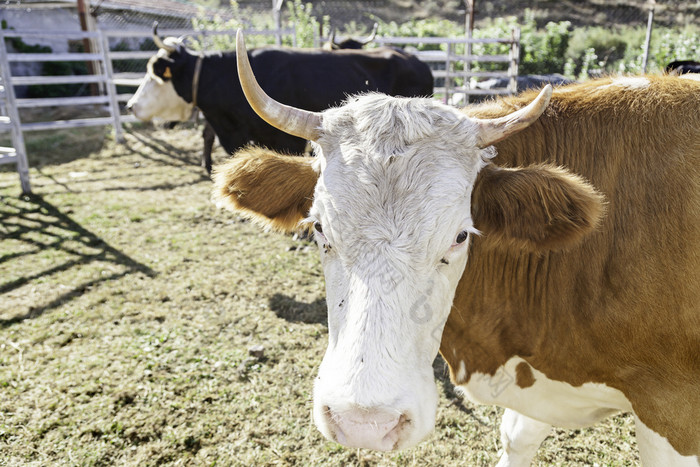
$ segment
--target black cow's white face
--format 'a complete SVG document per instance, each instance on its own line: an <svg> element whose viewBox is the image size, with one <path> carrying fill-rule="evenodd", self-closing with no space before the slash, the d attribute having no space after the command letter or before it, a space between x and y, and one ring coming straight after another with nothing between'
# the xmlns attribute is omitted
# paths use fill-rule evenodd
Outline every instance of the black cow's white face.
<svg viewBox="0 0 700 467"><path fill-rule="evenodd" d="M160 119L166 121L186 121L191 117L194 107L193 103L185 101L176 91L171 80L172 72L168 64L172 51L161 48L154 57L152 57L147 66L147 72L141 84L133 96L127 103L127 108L139 119L143 121L150 121L154 119ZM180 43L174 38L166 38L164 43L168 48ZM166 62L165 66L156 66L162 62ZM159 75L154 69L159 68Z"/></svg>
<svg viewBox="0 0 700 467"><path fill-rule="evenodd" d="M143 81L135 93L127 103L127 107L139 120L146 121L150 121L154 119L160 119L166 121L187 121L193 113L193 104L187 102L179 96L175 90L171 81L165 81L150 74L146 74Z"/></svg>

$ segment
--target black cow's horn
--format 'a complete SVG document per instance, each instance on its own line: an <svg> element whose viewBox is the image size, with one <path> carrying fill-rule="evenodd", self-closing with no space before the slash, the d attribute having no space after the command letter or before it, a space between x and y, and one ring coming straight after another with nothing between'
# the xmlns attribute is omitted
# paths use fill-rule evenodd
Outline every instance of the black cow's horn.
<svg viewBox="0 0 700 467"><path fill-rule="evenodd" d="M375 39L378 28L378 23L375 22L371 33L367 38L361 41L362 45L366 45L370 43Z"/></svg>
<svg viewBox="0 0 700 467"><path fill-rule="evenodd" d="M153 40L156 46L169 52L174 52L176 49L176 47L167 45L162 41L158 35L157 31L158 23L156 20L153 25Z"/></svg>
<svg viewBox="0 0 700 467"><path fill-rule="evenodd" d="M505 116L492 119L475 119L479 127L478 132L478 146L484 148L504 139L513 134L527 127L538 119L548 105L552 94L552 88L551 84L547 84L541 91L537 97L525 107Z"/></svg>
<svg viewBox="0 0 700 467"><path fill-rule="evenodd" d="M236 44L237 64L239 77L242 89L249 103L253 109L261 118L274 127L293 135L309 140L317 140L321 134L321 114L292 107L276 101L267 95L258 83L252 71L245 46L242 30L237 30Z"/></svg>

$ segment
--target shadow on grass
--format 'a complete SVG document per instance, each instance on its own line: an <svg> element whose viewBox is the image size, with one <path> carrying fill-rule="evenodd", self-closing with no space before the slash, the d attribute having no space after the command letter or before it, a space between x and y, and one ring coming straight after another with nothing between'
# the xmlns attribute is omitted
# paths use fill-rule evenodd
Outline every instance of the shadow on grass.
<svg viewBox="0 0 700 467"><path fill-rule="evenodd" d="M320 298L311 303L300 302L289 296L277 293L270 297L268 304L270 309L279 317L291 322L301 322L309 324L322 324L327 327L327 311L325 298Z"/></svg>
<svg viewBox="0 0 700 467"><path fill-rule="evenodd" d="M477 417L473 409L464 404L463 396L457 393L455 387L450 378L448 365L441 355L438 355L433 363L433 370L434 376L438 383L442 386L446 396L450 401L450 405L454 406L460 411L468 415L477 423L483 426L490 426L490 424Z"/></svg>
<svg viewBox="0 0 700 467"><path fill-rule="evenodd" d="M194 154L188 151L186 152L165 140L154 136L151 132L140 131L132 129L129 134L151 151L150 152L137 150L130 146L127 141L124 146L146 159L152 160L156 160L152 155L165 156L167 160L160 158L156 159L160 163L164 162L171 165L179 167L186 166L193 166L201 163L201 150L197 150Z"/></svg>
<svg viewBox="0 0 700 467"><path fill-rule="evenodd" d="M156 272L107 244L103 240L74 221L67 215L38 195L32 195L19 198L0 197L0 220L2 239L12 239L26 244L29 248L25 251L3 254L0 258L0 264L14 260L31 261L33 256L41 254L47 250L51 250L68 255L70 259L63 259L60 263L46 269L23 276L8 282L0 283L0 295L10 292L35 281L40 281L50 276L95 262L105 262L120 266L123 270L94 278L77 285L47 303L31 307L27 313L0 320L0 326L5 327L29 319L35 318L79 296L95 285L136 273L141 273L155 278Z"/></svg>

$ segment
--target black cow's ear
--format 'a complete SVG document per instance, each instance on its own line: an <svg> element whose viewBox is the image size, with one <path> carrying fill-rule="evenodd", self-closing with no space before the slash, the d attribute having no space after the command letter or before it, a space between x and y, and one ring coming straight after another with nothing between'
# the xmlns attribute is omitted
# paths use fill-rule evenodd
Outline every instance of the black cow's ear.
<svg viewBox="0 0 700 467"><path fill-rule="evenodd" d="M546 165L536 165L523 168L506 169L488 165L479 174L472 195L472 216L475 228L479 230L488 244L513 246L533 251L560 249L572 246L597 227L605 211L604 197L588 182L562 168Z"/></svg>
<svg viewBox="0 0 700 467"><path fill-rule="evenodd" d="M161 57L152 63L152 68L153 74L165 81L172 79L172 69L175 62L171 59L167 57Z"/></svg>

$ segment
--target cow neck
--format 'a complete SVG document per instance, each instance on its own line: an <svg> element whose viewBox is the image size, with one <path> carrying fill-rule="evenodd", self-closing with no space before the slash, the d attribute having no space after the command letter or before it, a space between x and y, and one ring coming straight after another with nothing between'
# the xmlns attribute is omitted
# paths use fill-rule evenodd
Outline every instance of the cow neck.
<svg viewBox="0 0 700 467"><path fill-rule="evenodd" d="M203 61L203 56L200 52L197 57L193 78L192 85L192 101L193 107L197 107L197 96L199 84L199 80Z"/></svg>

